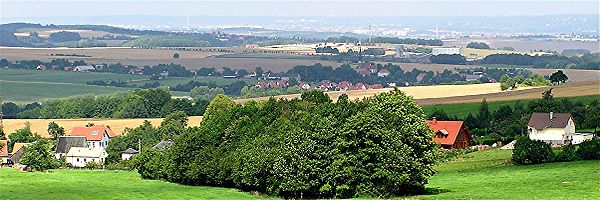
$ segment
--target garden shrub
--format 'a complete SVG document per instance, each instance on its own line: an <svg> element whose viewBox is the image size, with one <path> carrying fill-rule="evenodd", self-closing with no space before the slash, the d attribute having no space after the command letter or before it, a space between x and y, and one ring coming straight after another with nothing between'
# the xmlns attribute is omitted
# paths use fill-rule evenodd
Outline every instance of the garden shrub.
<svg viewBox="0 0 600 200"><path fill-rule="evenodd" d="M600 140L587 140L577 145L579 147L576 151L576 153L581 159L586 160L596 160L600 159Z"/></svg>
<svg viewBox="0 0 600 200"><path fill-rule="evenodd" d="M576 152L577 146L575 145L566 145L558 149L556 149L557 152L555 157L554 160L554 161L561 162L566 162L575 161L580 159L577 153Z"/></svg>
<svg viewBox="0 0 600 200"><path fill-rule="evenodd" d="M512 157L513 162L518 165L525 165L538 164L542 163L551 162L553 157L553 152L551 148L550 144L542 141L531 140L527 137L519 137L515 143Z"/></svg>

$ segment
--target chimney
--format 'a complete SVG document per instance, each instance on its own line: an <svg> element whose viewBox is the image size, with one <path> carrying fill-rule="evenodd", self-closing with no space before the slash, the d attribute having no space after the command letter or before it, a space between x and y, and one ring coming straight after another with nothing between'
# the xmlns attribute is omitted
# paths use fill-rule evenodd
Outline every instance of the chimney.
<svg viewBox="0 0 600 200"><path fill-rule="evenodd" d="M435 117L434 116L432 122L433 120L433 124L437 124L437 118Z"/></svg>
<svg viewBox="0 0 600 200"><path fill-rule="evenodd" d="M553 112L548 113L551 115L549 115L551 120L553 119Z"/></svg>

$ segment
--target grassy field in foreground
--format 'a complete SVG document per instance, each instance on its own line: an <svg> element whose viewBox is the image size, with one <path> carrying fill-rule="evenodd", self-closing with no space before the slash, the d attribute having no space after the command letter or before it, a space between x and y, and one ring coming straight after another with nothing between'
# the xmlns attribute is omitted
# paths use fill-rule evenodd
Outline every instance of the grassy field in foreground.
<svg viewBox="0 0 600 200"><path fill-rule="evenodd" d="M451 162L443 163L436 167L438 173L430 179L427 189L433 194L407 197L401 198L418 199L600 199L600 167L600 161L583 161L563 163L555 163L527 166L515 166L510 163L511 151L505 151L493 149L463 155ZM125 171L54 170L47 172L24 173L12 169L0 169L0 199L151 199L246 199L267 198L262 196L254 196L249 193L233 189L198 186L187 186L159 181L141 179L137 173Z"/></svg>
<svg viewBox="0 0 600 200"><path fill-rule="evenodd" d="M432 113L435 109L442 110L446 112L450 116L455 116L461 118L466 117L470 113L474 115L477 113L481 103L477 102L478 103L470 103L452 104L434 105L424 106L422 107L425 113L428 114ZM600 100L600 95L593 95L589 96L567 97L566 98L572 101L580 101L584 103L588 103L594 100ZM495 102L488 102L488 104L490 111L497 110L500 106L507 105L513 106L517 101L497 101ZM528 103L532 101L531 99L525 99L521 101L526 108ZM564 98L555 98L558 99L566 99Z"/></svg>
<svg viewBox="0 0 600 200"><path fill-rule="evenodd" d="M436 194L417 196L418 199L600 199L600 182L598 178L600 174L600 161L583 161L545 164L526 166L517 166L510 164L511 151L493 149L489 150L476 152L464 155L454 161L437 166L438 174L431 178L426 188Z"/></svg>
<svg viewBox="0 0 600 200"><path fill-rule="evenodd" d="M0 169L0 199L254 199L258 198L249 193L241 192L235 189L220 188L197 186L187 186L160 181L150 180L142 180L137 173L128 171L99 171L77 170L55 170L46 173L42 172L28 173L20 172L13 169Z"/></svg>

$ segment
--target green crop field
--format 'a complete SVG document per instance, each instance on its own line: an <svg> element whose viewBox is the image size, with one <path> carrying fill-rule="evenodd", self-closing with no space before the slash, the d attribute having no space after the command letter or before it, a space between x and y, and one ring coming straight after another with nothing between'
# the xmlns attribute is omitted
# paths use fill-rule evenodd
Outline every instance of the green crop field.
<svg viewBox="0 0 600 200"><path fill-rule="evenodd" d="M85 84L87 81L100 80L106 81L113 80L129 81L134 80L144 80L149 78L149 76L143 75L121 74L109 73L87 72L52 71L31 70L21 69L0 69L0 80L9 81L32 82L66 83Z"/></svg>
<svg viewBox="0 0 600 200"><path fill-rule="evenodd" d="M476 115L481 104L482 103L479 102L475 103L450 104L424 106L422 107L426 115L427 114L431 114L435 109L442 110L450 116L455 116L460 118L464 118L470 113ZM507 105L513 106L517 101L498 101L496 102L488 102L489 110L492 111L497 110L500 106ZM568 97L571 101L580 101L584 103L588 103L594 100L600 100L600 95L592 95L590 96ZM526 108L528 103L533 101L529 99L521 100L521 101ZM564 98L555 98L558 99L566 99Z"/></svg>
<svg viewBox="0 0 600 200"><path fill-rule="evenodd" d="M108 87L77 84L55 83L41 83L19 82L14 82L0 81L0 87L2 87L2 95L3 101L19 102L23 103L27 102L42 101L49 99L58 98L87 94L107 94L114 93L118 91L129 91L134 89L132 88L128 88Z"/></svg>
<svg viewBox="0 0 600 200"><path fill-rule="evenodd" d="M88 94L109 94L121 91L130 91L136 88L129 88L102 86L87 85L86 81L101 80L105 81L116 80L128 81L145 80L150 76L142 75L120 74L91 72L87 73L83 72L51 71L30 70L18 69L0 69L0 90L4 101L18 102L23 103L27 102L42 101L49 99L60 98ZM181 92L171 92L175 96L185 96L189 93Z"/></svg>
<svg viewBox="0 0 600 200"><path fill-rule="evenodd" d="M430 179L427 189L431 194L407 197L413 199L600 199L600 168L600 161L583 161L522 166L512 165L510 161L511 150L504 150L492 149L463 155L448 163L443 163L436 167L438 173ZM269 198L262 196L255 196L249 193L233 189L198 186L187 186L155 180L142 180L136 172L122 171L57 170L27 173L11 169L0 169L0 199L156 199L244 199Z"/></svg>

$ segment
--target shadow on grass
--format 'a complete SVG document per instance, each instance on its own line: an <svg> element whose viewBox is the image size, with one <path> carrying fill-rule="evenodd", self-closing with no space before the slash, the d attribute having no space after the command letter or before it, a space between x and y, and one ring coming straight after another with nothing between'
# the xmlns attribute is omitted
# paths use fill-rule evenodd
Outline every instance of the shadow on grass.
<svg viewBox="0 0 600 200"><path fill-rule="evenodd" d="M436 187L434 188L426 188L424 193L421 195L435 195L443 193L451 192L451 190L449 189L445 189Z"/></svg>

